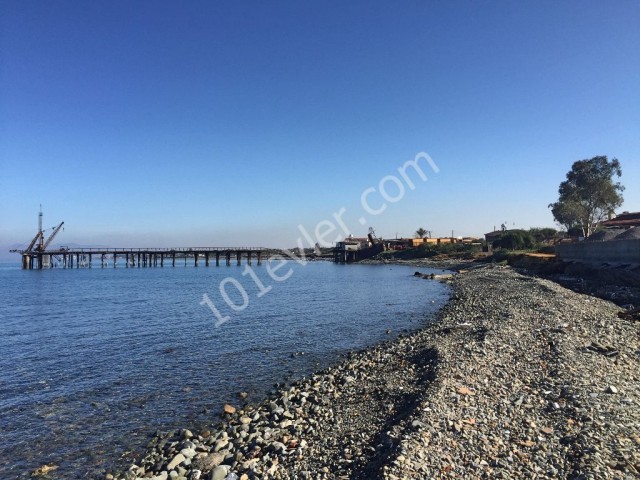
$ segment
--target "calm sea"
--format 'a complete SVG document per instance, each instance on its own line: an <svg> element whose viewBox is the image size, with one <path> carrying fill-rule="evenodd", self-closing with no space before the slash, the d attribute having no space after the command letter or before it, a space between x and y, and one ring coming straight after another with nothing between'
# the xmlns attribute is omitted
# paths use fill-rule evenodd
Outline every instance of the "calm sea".
<svg viewBox="0 0 640 480"><path fill-rule="evenodd" d="M238 392L249 392L249 400L258 402L275 383L292 380L334 363L342 353L373 344L424 324L447 301L449 293L445 285L412 277L414 269L406 266L338 265L326 262L311 262L305 266L292 261L276 272L281 277L291 268L293 273L286 281L276 282L268 274L266 265L252 267L262 287L242 267L104 268L64 270L22 271L16 266L0 265L0 479L29 478L34 469L45 464L58 466L53 478L98 478L112 468L129 464L157 429L198 428L214 423L223 403L239 404ZM219 328L210 307L200 304L205 293L221 314L231 316ZM231 310L220 295L219 284L224 281L227 297L240 311Z"/></svg>

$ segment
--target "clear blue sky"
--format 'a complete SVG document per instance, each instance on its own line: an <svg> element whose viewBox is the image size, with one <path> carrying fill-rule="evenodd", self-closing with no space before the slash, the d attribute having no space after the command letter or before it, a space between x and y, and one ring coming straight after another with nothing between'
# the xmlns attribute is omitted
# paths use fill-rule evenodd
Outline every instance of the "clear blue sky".
<svg viewBox="0 0 640 480"><path fill-rule="evenodd" d="M3 1L0 10L0 246L28 241L36 232L38 204L43 203L47 228L65 220L60 242L128 246L250 245L287 246L295 244L299 223L310 229L342 207L354 235L367 231L356 220L361 215L360 194L421 151L428 152L442 170L374 218L366 218L381 236L409 235L420 226L438 235L480 235L506 221L519 227L554 226L547 204L557 199L557 189L573 161L600 155L616 157L622 162L626 210L640 210L640 1L591 1L489 2L135 2Z"/></svg>

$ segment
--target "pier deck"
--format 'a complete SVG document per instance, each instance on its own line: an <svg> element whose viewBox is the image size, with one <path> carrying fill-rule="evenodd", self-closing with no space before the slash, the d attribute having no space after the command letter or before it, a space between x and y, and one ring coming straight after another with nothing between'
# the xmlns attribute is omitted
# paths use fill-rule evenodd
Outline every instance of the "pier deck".
<svg viewBox="0 0 640 480"><path fill-rule="evenodd" d="M215 265L219 267L221 258L229 267L233 260L240 266L244 257L247 264L251 265L254 258L260 266L263 256L275 250L260 247L183 247L179 248L81 248L49 250L42 252L22 252L22 269L65 268L91 268L96 265L104 268L109 266L118 267L118 259L125 268L146 267L163 267L170 262L171 266L176 267L176 260L183 260L185 265L189 262L197 267L202 261L205 266L209 266L215 259Z"/></svg>

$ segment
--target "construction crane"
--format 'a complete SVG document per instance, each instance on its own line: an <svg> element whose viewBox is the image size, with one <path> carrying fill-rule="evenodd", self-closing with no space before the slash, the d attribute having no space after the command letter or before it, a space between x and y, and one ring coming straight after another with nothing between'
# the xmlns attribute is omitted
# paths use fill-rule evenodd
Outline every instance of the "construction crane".
<svg viewBox="0 0 640 480"><path fill-rule="evenodd" d="M40 210L38 216L38 231L26 249L13 249L9 252L17 252L22 254L23 258L28 257L41 258L43 254L64 225L63 221L57 226L52 228L53 231L45 241L45 235L42 226L43 215L42 210L42 206L40 206Z"/></svg>
<svg viewBox="0 0 640 480"><path fill-rule="evenodd" d="M58 233L63 226L64 225L64 221L54 228L53 232L51 234L42 246L42 252L46 251L46 250L54 238Z"/></svg>
<svg viewBox="0 0 640 480"><path fill-rule="evenodd" d="M28 253L33 251L34 247L37 241L39 246L35 249L38 251L42 251L43 241L42 218L43 218L42 206L41 204L38 217L38 232L25 250L13 249L9 251L11 252Z"/></svg>
<svg viewBox="0 0 640 480"><path fill-rule="evenodd" d="M40 238L42 236L42 232L40 230L33 239L29 245L22 253L26 253L31 252L33 248L36 243ZM15 249L10 251L12 252L16 252L19 250Z"/></svg>
<svg viewBox="0 0 640 480"><path fill-rule="evenodd" d="M374 230L373 227L369 227L368 238L371 244L374 245L380 242L378 238L377 238Z"/></svg>

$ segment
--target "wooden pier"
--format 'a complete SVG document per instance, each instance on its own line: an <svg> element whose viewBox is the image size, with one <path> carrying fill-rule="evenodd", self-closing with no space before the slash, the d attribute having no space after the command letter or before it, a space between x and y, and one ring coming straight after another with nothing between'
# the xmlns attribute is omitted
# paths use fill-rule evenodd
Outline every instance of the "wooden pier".
<svg viewBox="0 0 640 480"><path fill-rule="evenodd" d="M241 266L243 258L249 266L255 258L257 265L261 265L263 257L274 251L266 248L258 247L189 247L185 248L80 248L22 252L22 269L67 268L117 267L136 268L165 267L165 264L175 267L177 262L184 265L191 264L196 267L200 265L209 266L215 261L215 266L220 266L221 261L229 267L233 262Z"/></svg>

